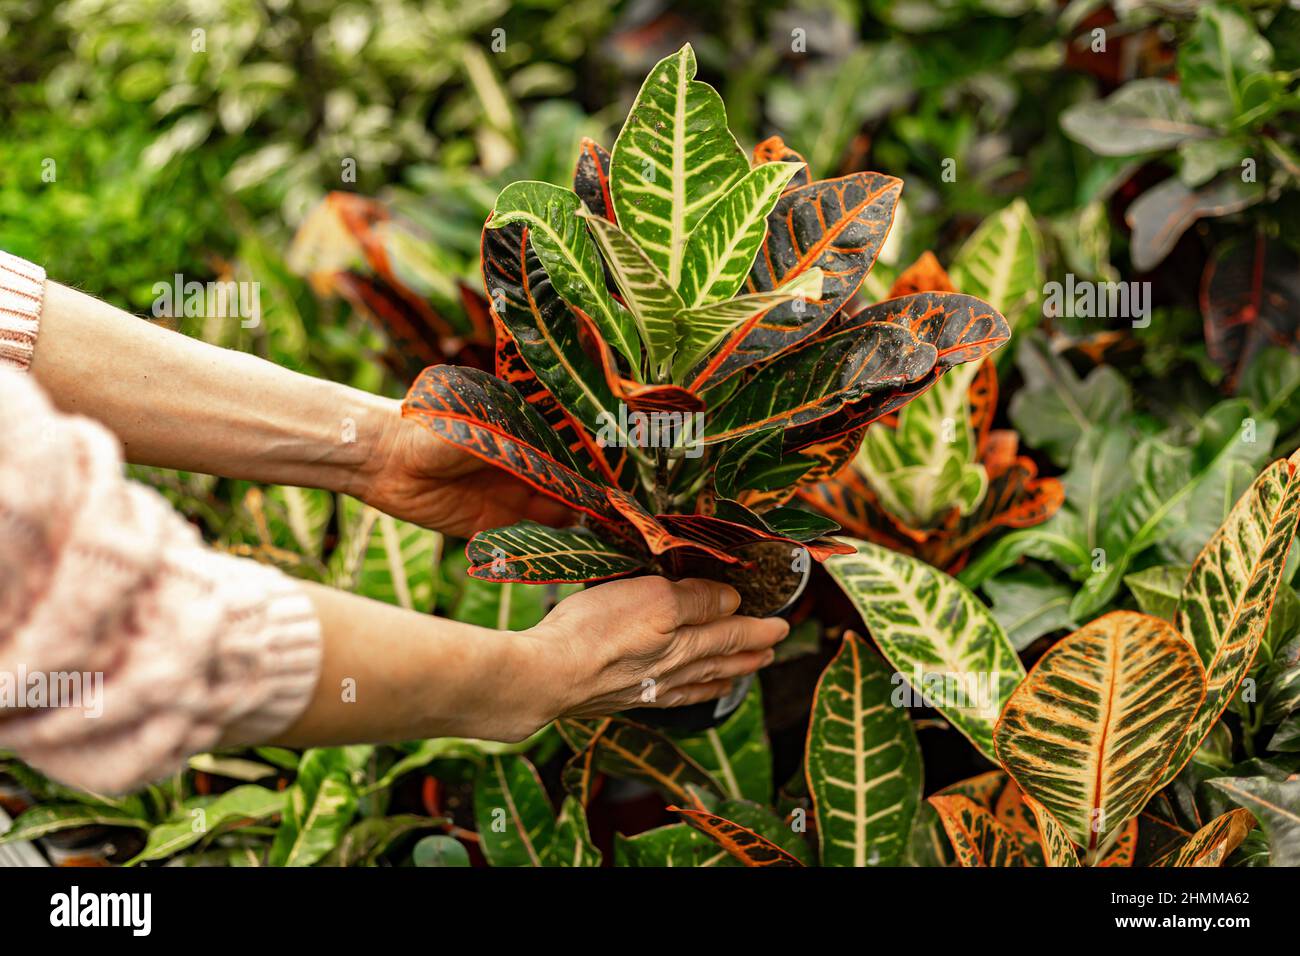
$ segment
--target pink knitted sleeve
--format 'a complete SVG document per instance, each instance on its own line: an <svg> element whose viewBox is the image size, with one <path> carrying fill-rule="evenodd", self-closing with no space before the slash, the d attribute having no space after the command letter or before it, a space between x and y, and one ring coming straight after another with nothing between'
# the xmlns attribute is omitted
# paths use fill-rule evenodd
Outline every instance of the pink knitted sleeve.
<svg viewBox="0 0 1300 956"><path fill-rule="evenodd" d="M102 427L88 419L58 414L29 377L0 367L0 745L65 784L102 792L127 790L178 769L188 755L212 748L223 735L250 741L265 740L289 725L306 707L318 678L321 655L320 626L302 586L274 569L212 551L157 492L124 479L119 443ZM24 311L29 287L12 279L15 274L38 284L39 269L15 270L9 261L0 272L0 365L27 367L40 306Z"/></svg>
<svg viewBox="0 0 1300 956"><path fill-rule="evenodd" d="M30 365L36 340L40 311L44 294L45 274L42 268L0 250L0 366L24 370Z"/></svg>

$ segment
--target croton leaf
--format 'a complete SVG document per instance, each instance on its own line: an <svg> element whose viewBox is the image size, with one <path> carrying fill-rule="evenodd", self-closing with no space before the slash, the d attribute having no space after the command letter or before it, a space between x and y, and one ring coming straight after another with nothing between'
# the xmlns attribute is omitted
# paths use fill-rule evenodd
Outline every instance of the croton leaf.
<svg viewBox="0 0 1300 956"><path fill-rule="evenodd" d="M1109 850L1096 862L1095 867L1132 867L1136 855L1138 836L1138 817L1128 820L1128 822L1115 838Z"/></svg>
<svg viewBox="0 0 1300 956"><path fill-rule="evenodd" d="M688 825L703 833L747 867L800 867L805 866L800 860L757 832L732 821L706 811L669 806L667 810L678 813Z"/></svg>
<svg viewBox="0 0 1300 956"><path fill-rule="evenodd" d="M842 538L857 547L855 554L830 558L825 567L857 608L878 647L894 668L913 684L913 690L930 698L926 685L937 681L944 690L934 702L948 720L986 756L994 761L993 728L1004 702L1024 676L1024 668L998 622L970 591L947 575L915 559L863 541ZM950 697L948 688L959 691Z"/></svg>
<svg viewBox="0 0 1300 956"><path fill-rule="evenodd" d="M1088 851L1089 861L1095 862L1155 789L1204 693L1204 672L1193 648L1166 621L1133 612L1115 611L1096 620L1053 645L1007 701L994 733L998 758L1023 791L1051 812L1076 844Z"/></svg>
<svg viewBox="0 0 1300 956"><path fill-rule="evenodd" d="M948 293L924 293L881 302L858 313L854 320L885 321L909 327L918 339L935 347L937 356L935 366L928 374L903 387L871 393L808 425L791 428L786 437L786 451L795 451L827 443L900 409L931 386L947 369L960 363L978 361L1005 343L1010 333L1005 319L988 305L970 296Z"/></svg>
<svg viewBox="0 0 1300 956"><path fill-rule="evenodd" d="M1181 595L1175 621L1185 640L1197 650L1206 669L1207 692L1162 780L1167 784L1198 749L1251 667L1266 626L1300 516L1300 451L1287 460L1280 460L1267 467L1238 502L1193 565Z"/></svg>
<svg viewBox="0 0 1300 956"><path fill-rule="evenodd" d="M529 239L529 227L520 222L507 226L483 229L481 252L484 287L490 296L493 312L504 327L528 367L554 399L592 432L600 427L602 416L615 408L615 401L598 366L582 349L574 313L556 290Z"/></svg>
<svg viewBox="0 0 1300 956"><path fill-rule="evenodd" d="M756 167L766 163L777 162L796 163L801 166L786 186L786 191L806 185L811 181L811 174L805 159L801 154L787 146L780 136L772 136L756 145L752 155L752 164Z"/></svg>
<svg viewBox="0 0 1300 956"><path fill-rule="evenodd" d="M699 788L705 792L719 795L724 791L719 782L663 734L630 720L617 718L599 721L564 718L554 724L576 753L592 746L596 751L594 764L600 771L616 777L630 777L647 783L671 801L695 805L690 788Z"/></svg>
<svg viewBox="0 0 1300 956"><path fill-rule="evenodd" d="M1265 776L1249 777L1227 777L1214 779L1208 782L1255 817L1267 836L1269 847L1269 865L1274 866L1300 866L1300 777L1293 776L1284 780L1275 780Z"/></svg>
<svg viewBox="0 0 1300 956"><path fill-rule="evenodd" d="M616 225L601 217L579 213L580 218L586 222L603 254L611 274L635 322L647 349L654 378L658 380L670 366L676 348L677 332L677 317L684 309L682 298L646 254L633 239Z"/></svg>
<svg viewBox="0 0 1300 956"><path fill-rule="evenodd" d="M608 292L601 258L578 214L581 207L578 197L570 190L540 182L524 181L510 184L499 195L486 228L495 229L519 222L528 227L528 238L556 289L569 305L583 309L594 319L604 338L626 358L633 369L640 369L640 346L633 321Z"/></svg>
<svg viewBox="0 0 1300 956"><path fill-rule="evenodd" d="M825 276L820 268L811 268L791 279L779 288L771 291L745 294L726 300L704 304L685 310L678 315L678 355L673 367L673 378L686 381L694 367L730 333L740 325L754 320L775 306L798 300L804 305L821 298ZM697 390L712 386L709 369L711 365L693 377L690 388Z"/></svg>
<svg viewBox="0 0 1300 956"><path fill-rule="evenodd" d="M787 303L748 320L730 336L700 375L705 387L714 387L745 367L770 358L817 333L851 299L870 270L889 231L902 186L901 180L871 172L860 172L838 179L818 181L784 193L768 217L768 233L746 283L750 293L774 291L813 267L821 268L825 278L821 298L817 303Z"/></svg>
<svg viewBox="0 0 1300 956"><path fill-rule="evenodd" d="M742 703L721 725L695 733L667 731L666 735L686 754L709 773L722 786L722 795L728 799L767 802L772 794L772 755L765 725L761 689L756 681Z"/></svg>
<svg viewBox="0 0 1300 956"><path fill-rule="evenodd" d="M573 796L567 796L562 804L560 813L556 821L554 837L544 856L544 865L560 867L600 867L602 856L591 838L583 803Z"/></svg>
<svg viewBox="0 0 1300 956"><path fill-rule="evenodd" d="M934 347L917 339L904 325L866 320L847 320L823 334L809 339L756 372L708 421L703 439L706 444L729 440L767 428L801 426L828 415L871 392L883 392L917 380L933 369L936 355Z"/></svg>
<svg viewBox="0 0 1300 956"><path fill-rule="evenodd" d="M791 551L806 550L815 560L822 561L833 554L850 553L852 548L830 540L809 541L793 539L765 529L710 515L687 515L665 514L656 516L659 523L671 533L693 544L728 554L759 542L775 541L788 545Z"/></svg>
<svg viewBox="0 0 1300 956"><path fill-rule="evenodd" d="M642 559L624 552L587 529L579 527L557 529L530 522L520 522L511 526L478 533L468 543L467 552L471 565L467 572L474 578L497 582L552 583L565 582L576 583L603 580L627 574L644 566Z"/></svg>
<svg viewBox="0 0 1300 956"><path fill-rule="evenodd" d="M1043 850L1044 860L1048 867L1078 867L1082 866L1075 848L1068 835L1062 826L1050 812L1031 796L1023 795L1024 804L1031 810L1037 823L1039 842Z"/></svg>
<svg viewBox="0 0 1300 956"><path fill-rule="evenodd" d="M633 496L618 489L607 489L607 497L610 504L630 524L641 541L651 554L660 555L683 549L729 564L740 564L740 559L730 554L703 535L697 539L694 533L695 529L688 529L689 538L664 524L663 518L681 519L688 516L655 516L645 509ZM730 546L730 540L722 546Z"/></svg>
<svg viewBox="0 0 1300 956"><path fill-rule="evenodd" d="M1213 867L1222 866L1224 862L1240 845L1256 822L1249 809L1239 808L1217 817L1194 834L1177 849L1155 864L1159 866L1178 867Z"/></svg>
<svg viewBox="0 0 1300 956"><path fill-rule="evenodd" d="M734 295L744 282L767 231L767 218L788 183L801 167L794 163L777 162L765 164L751 170L714 203L691 231L684 252L679 290L686 305L692 308L727 299Z"/></svg>
<svg viewBox="0 0 1300 956"><path fill-rule="evenodd" d="M1207 349L1212 360L1227 372L1229 386L1233 385L1261 349L1269 345L1295 347L1300 324L1300 258L1281 241L1269 240L1261 230L1254 237L1233 239L1219 246L1207 262L1202 280L1200 298Z"/></svg>
<svg viewBox="0 0 1300 956"><path fill-rule="evenodd" d="M680 287L688 237L712 205L749 172L749 163L728 129L723 100L710 85L694 80L697 64L690 44L660 61L647 76L616 141L611 160L612 198L618 221L675 288Z"/></svg>
<svg viewBox="0 0 1300 956"><path fill-rule="evenodd" d="M841 648L821 676L815 692L806 748L806 772L816 816L823 866L901 866L921 794L921 756L908 711L891 704L893 681L889 670L861 637L846 631Z"/></svg>
<svg viewBox="0 0 1300 956"><path fill-rule="evenodd" d="M931 527L939 516L955 506L961 514L967 514L986 496L989 475L976 458L975 433L970 424L968 391L979 365L969 364L943 376L933 386L901 410L895 428L878 427L867 432L857 464L887 511L912 528Z"/></svg>
<svg viewBox="0 0 1300 956"><path fill-rule="evenodd" d="M1013 329L1020 326L1036 305L1044 282L1041 260L1042 239L1027 203L1022 199L1016 199L1009 206L985 219L959 250L952 262L952 280L958 289L987 302L1002 314Z"/></svg>
<svg viewBox="0 0 1300 956"><path fill-rule="evenodd" d="M577 422L526 362L516 342L494 311L491 317L496 326L495 376L511 386L559 438L579 471L586 475L601 475L609 484L622 486L624 479L633 479L633 469L628 466L629 458L624 449L615 445L600 447L591 432Z"/></svg>
<svg viewBox="0 0 1300 956"><path fill-rule="evenodd" d="M615 833L615 866L664 868L737 867L743 865L703 833L684 823L658 827L629 837Z"/></svg>
<svg viewBox="0 0 1300 956"><path fill-rule="evenodd" d="M921 292L953 292L957 291L950 278L932 251L925 251L916 261L901 272L894 280L888 291L886 298L893 298Z"/></svg>
<svg viewBox="0 0 1300 956"><path fill-rule="evenodd" d="M573 190L589 211L612 222L615 221L610 184L610 154L596 142L584 136L580 142L578 160L576 164L573 179Z"/></svg>
<svg viewBox="0 0 1300 956"><path fill-rule="evenodd" d="M510 385L480 370L437 365L422 372L403 401L402 414L429 428L433 433L481 459L512 474L539 491L593 517L611 520L618 518L607 502L606 490L580 475L561 437L549 428L546 422Z"/></svg>
<svg viewBox="0 0 1300 956"><path fill-rule="evenodd" d="M997 821L990 812L968 798L958 795L946 796L936 795L927 799L937 812L962 867L1023 867L1028 865L1018 840Z"/></svg>
<svg viewBox="0 0 1300 956"><path fill-rule="evenodd" d="M481 850L491 866L544 866L556 832L556 819L548 797L534 766L523 755L488 755L475 778L473 803Z"/></svg>
<svg viewBox="0 0 1300 956"><path fill-rule="evenodd" d="M371 747L323 748L306 751L299 765L297 778L290 789L285 812L268 854L268 865L290 867L310 866L321 860L338 844L356 812L358 803L357 794L351 783L350 771L361 756L369 753Z"/></svg>
<svg viewBox="0 0 1300 956"><path fill-rule="evenodd" d="M919 808L910 839L908 858L910 865L944 867L955 865L956 860L938 813L932 804L926 799ZM968 798L982 808L992 813L998 798L1008 785L1014 786L1003 770L992 770L951 784L937 792L939 796L961 795Z"/></svg>

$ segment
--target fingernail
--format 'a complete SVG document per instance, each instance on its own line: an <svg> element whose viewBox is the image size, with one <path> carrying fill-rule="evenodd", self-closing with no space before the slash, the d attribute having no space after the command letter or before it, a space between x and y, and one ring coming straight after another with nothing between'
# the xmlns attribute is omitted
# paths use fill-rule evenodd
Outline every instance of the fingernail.
<svg viewBox="0 0 1300 956"><path fill-rule="evenodd" d="M720 615L728 615L734 612L739 606L741 598L738 592L733 588L723 584L718 593L718 606Z"/></svg>
<svg viewBox="0 0 1300 956"><path fill-rule="evenodd" d="M770 649L764 653L764 655L761 667L765 667L771 664L775 658L775 652Z"/></svg>

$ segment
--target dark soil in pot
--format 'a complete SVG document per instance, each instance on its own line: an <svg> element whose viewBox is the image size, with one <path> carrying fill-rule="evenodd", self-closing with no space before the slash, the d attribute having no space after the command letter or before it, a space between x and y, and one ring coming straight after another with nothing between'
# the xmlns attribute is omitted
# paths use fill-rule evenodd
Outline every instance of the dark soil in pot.
<svg viewBox="0 0 1300 956"><path fill-rule="evenodd" d="M676 577L701 577L723 582L736 588L742 599L735 614L756 617L775 616L792 609L798 600L811 575L811 560L808 555L793 551L787 542L761 541L735 551L744 564L726 565L714 562L683 563ZM625 712L628 717L648 726L683 732L698 732L720 725L740 706L753 683L754 675L735 680L731 692L719 699L677 708L639 708Z"/></svg>

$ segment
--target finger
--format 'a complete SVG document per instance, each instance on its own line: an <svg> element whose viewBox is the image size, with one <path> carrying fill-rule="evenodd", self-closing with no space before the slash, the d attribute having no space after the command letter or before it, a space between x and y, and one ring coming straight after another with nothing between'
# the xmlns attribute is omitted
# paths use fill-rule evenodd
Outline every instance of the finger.
<svg viewBox="0 0 1300 956"><path fill-rule="evenodd" d="M684 640L686 653L683 665L696 660L751 651L765 650L780 642L789 633L789 623L781 618L760 618L733 616L694 627L679 633Z"/></svg>
<svg viewBox="0 0 1300 956"><path fill-rule="evenodd" d="M753 673L771 663L775 655L774 650L770 649L751 651L725 656L717 656L695 661L687 665L670 675L667 682L670 690L676 687L713 682L719 679L729 679Z"/></svg>
<svg viewBox="0 0 1300 956"><path fill-rule="evenodd" d="M676 609L675 619L677 626L699 625L733 613L740 604L740 594L728 585L704 579L686 579L671 583Z"/></svg>
<svg viewBox="0 0 1300 956"><path fill-rule="evenodd" d="M705 683L685 685L666 692L655 703L648 705L654 707L680 707L720 698L730 692L733 686L733 679L727 678Z"/></svg>

